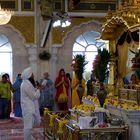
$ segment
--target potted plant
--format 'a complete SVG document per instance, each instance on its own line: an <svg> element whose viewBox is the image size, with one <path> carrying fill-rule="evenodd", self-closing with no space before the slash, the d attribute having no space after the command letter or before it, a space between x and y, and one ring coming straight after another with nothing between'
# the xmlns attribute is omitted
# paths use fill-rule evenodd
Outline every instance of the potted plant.
<svg viewBox="0 0 140 140"><path fill-rule="evenodd" d="M97 91L97 96L100 103L101 107L103 107L104 103L107 93L104 87L104 82L107 77L108 79L109 72L108 63L109 65L110 58L111 56L109 52L105 49L101 50L100 48L98 51L98 54L97 54L93 63L93 73L95 74L96 78L99 82L100 87L98 93Z"/></svg>
<svg viewBox="0 0 140 140"><path fill-rule="evenodd" d="M42 60L49 60L51 56L52 55L48 52L44 50L45 51L43 51L39 54L39 58Z"/></svg>

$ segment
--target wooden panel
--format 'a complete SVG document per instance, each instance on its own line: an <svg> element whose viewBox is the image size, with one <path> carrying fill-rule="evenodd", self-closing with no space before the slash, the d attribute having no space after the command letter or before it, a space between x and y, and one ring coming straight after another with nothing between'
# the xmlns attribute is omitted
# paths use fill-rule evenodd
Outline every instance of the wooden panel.
<svg viewBox="0 0 140 140"><path fill-rule="evenodd" d="M22 4L21 2L22 7L22 11L34 11L34 0L21 0Z"/></svg>
<svg viewBox="0 0 140 140"><path fill-rule="evenodd" d="M0 0L1 7L6 9L10 9L16 11L18 10L18 0Z"/></svg>

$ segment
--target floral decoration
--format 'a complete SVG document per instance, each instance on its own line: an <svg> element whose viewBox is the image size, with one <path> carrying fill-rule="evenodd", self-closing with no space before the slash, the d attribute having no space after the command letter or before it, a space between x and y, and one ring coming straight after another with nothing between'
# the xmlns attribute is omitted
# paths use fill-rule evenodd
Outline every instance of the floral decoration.
<svg viewBox="0 0 140 140"><path fill-rule="evenodd" d="M63 118L59 121L59 125L58 132L60 134L64 133L64 126L68 124L69 121Z"/></svg>
<svg viewBox="0 0 140 140"><path fill-rule="evenodd" d="M50 125L48 126L53 127L54 127L54 122L57 117L58 119L58 115L56 114L52 114L50 118Z"/></svg>

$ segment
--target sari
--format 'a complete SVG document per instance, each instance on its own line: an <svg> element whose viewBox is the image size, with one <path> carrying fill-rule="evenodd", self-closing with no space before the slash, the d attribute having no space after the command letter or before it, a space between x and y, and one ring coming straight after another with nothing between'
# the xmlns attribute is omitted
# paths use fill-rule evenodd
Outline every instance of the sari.
<svg viewBox="0 0 140 140"><path fill-rule="evenodd" d="M68 99L68 92L69 86L69 82L65 74L63 75L61 75L61 71L64 71L62 68L59 72L59 74L55 81L56 94L55 99L59 110L68 110L68 101L64 102L63 103L59 102L59 97L63 95L61 94L66 94L66 95Z"/></svg>
<svg viewBox="0 0 140 140"><path fill-rule="evenodd" d="M72 82L72 107L74 107L78 105L80 105L80 99L78 95L77 90L79 82L79 81L76 76L74 72ZM82 86L84 89L83 97L84 96L86 95L86 83L84 79L82 79Z"/></svg>

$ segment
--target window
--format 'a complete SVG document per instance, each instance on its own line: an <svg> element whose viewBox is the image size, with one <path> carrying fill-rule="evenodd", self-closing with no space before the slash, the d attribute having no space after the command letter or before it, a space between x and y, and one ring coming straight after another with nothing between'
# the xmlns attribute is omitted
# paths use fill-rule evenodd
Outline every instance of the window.
<svg viewBox="0 0 140 140"><path fill-rule="evenodd" d="M12 78L12 48L10 43L7 37L2 34L0 34L0 75L5 74L3 73L7 73L11 76L9 77Z"/></svg>
<svg viewBox="0 0 140 140"><path fill-rule="evenodd" d="M85 74L84 74L86 79L87 79L86 76L87 78L86 74L90 74L90 72L91 72L93 68L92 69L92 64L94 60L96 55L97 55L97 51L100 47L101 49L103 48L107 48L108 46L108 41L101 40L100 37L100 33L95 31L89 31L91 32L86 32L79 36L75 41L73 47L73 57L77 54L81 54L85 55L86 59L87 62L88 60L88 64L86 66L85 70ZM89 76L88 77L89 79Z"/></svg>

